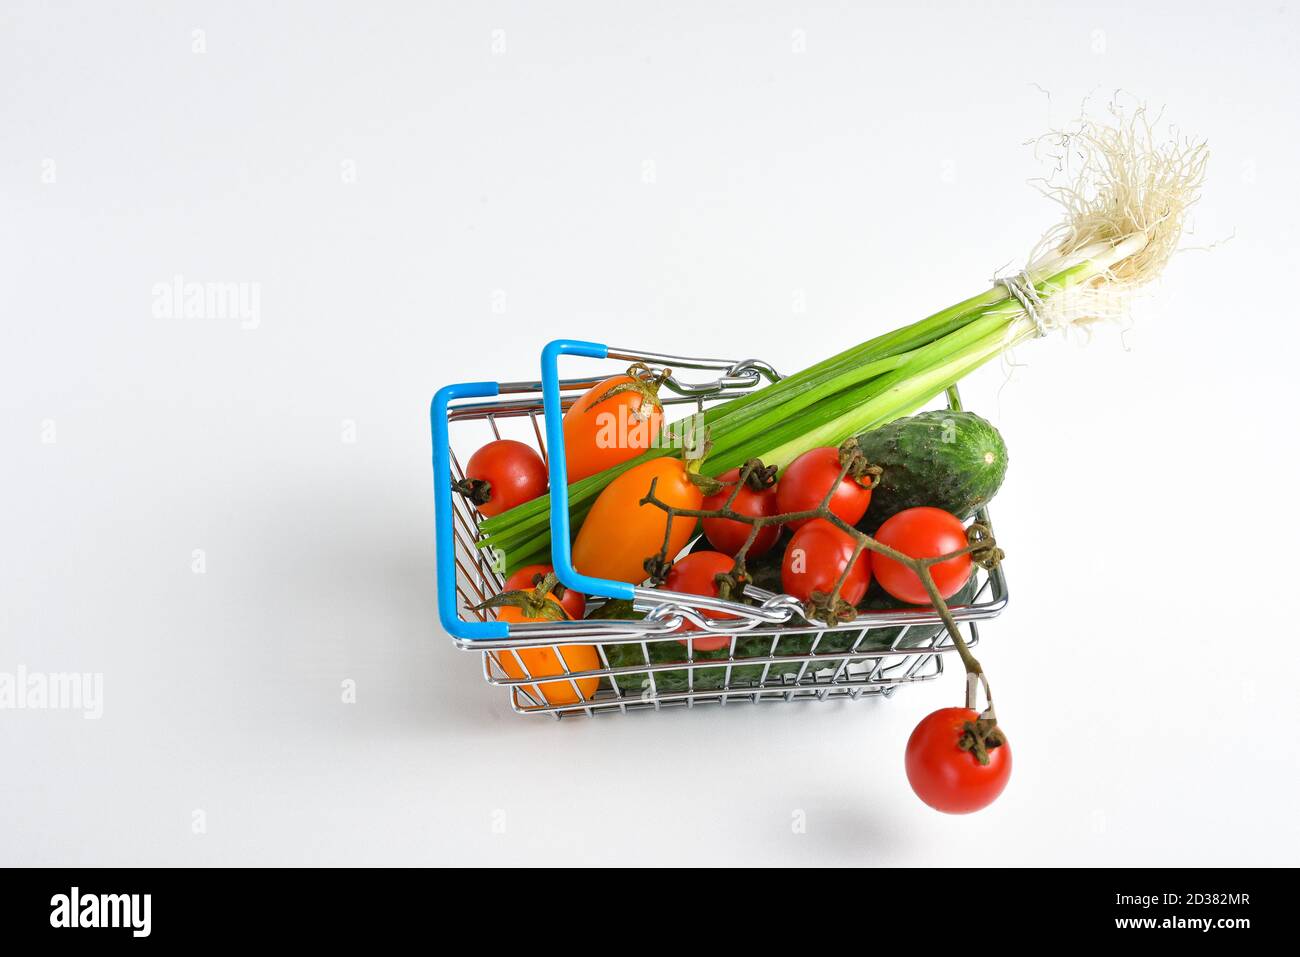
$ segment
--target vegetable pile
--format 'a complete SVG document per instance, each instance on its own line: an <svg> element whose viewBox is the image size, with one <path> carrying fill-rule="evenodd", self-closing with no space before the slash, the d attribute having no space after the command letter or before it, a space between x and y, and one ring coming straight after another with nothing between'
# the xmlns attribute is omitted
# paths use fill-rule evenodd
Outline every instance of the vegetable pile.
<svg viewBox="0 0 1300 957"><path fill-rule="evenodd" d="M558 707L591 699L604 679L616 681L619 691L638 693L648 684L661 693L741 687L797 675L795 664L769 658L880 652L904 636L911 648L930 642L948 627L970 669L979 669L956 630L949 603L969 603L975 597L974 563L992 567L1003 556L983 526L962 521L988 504L1002 484L1008 459L1002 437L990 423L968 412L951 410L906 417L836 446L817 447L800 454L781 472L755 458L715 479L699 473L699 458L687 455L653 458L621 474L598 495L574 540L574 565L586 575L655 586L668 592L755 604L754 587L797 597L806 620L834 626L881 608L932 607L944 625L873 629L862 639L852 630L778 637L710 632L684 616L675 639L633 644L569 645L503 652L496 656L509 678L559 678L523 686L531 696ZM644 617L629 602L593 602L559 584L550 565L536 564L517 570L483 607L495 607L500 621L531 622ZM609 679L559 677L568 672L600 671L602 655L612 669L718 659L721 667L618 674ZM491 461L511 461L501 439L475 454ZM704 622L735 619L729 612L704 607L696 611ZM1006 743L993 724L983 756ZM492 498L462 491L486 513ZM897 471L886 496L874 494ZM765 664L734 664L757 657ZM864 448L874 449L875 461L868 461Z"/></svg>
<svg viewBox="0 0 1300 957"><path fill-rule="evenodd" d="M941 619L968 673L967 708L938 711L920 724L908 745L906 767L914 791L931 806L954 813L976 810L997 798L1010 772L1010 749L997 722L987 679L958 630L948 605L970 600L973 566L993 567L1003 556L986 527L968 521L997 493L1008 463L1003 439L985 419L959 411L918 412L967 374L1034 338L1122 316L1131 294L1158 276L1183 234L1186 211L1197 198L1206 162L1205 144L1158 141L1144 109L1125 116L1112 104L1117 123L1102 126L1089 121L1042 141L1056 148L1057 179L1043 190L1064 208L1065 219L1039 242L1023 271L929 317L861 343L792 376L670 423L658 395L670 372L636 366L595 386L569 406L563 425L574 566L586 575L751 604L753 587L794 596L808 620L834 626L881 607L930 606ZM459 488L483 514L480 545L503 556L514 585L485 603L518 621L563 620L585 613L544 564L550 553L549 496L528 448L495 442L476 453ZM709 632L727 613L707 609L696 622L684 620L677 640L651 642L652 663L719 658L736 683L779 672L733 662L772 654L770 640ZM540 683L535 690L552 705L584 700L596 690L579 679ZM640 646L610 645L601 649L614 668L644 664ZM593 670L595 646L563 646L569 671ZM528 665L533 678L564 673L553 652L538 651ZM597 619L637 617L626 603L602 602L585 611ZM782 636L774 654L808 654L812 636ZM691 688L721 686L724 669L696 669ZM687 686L687 670L655 672L661 691ZM816 651L849 651L828 646L846 633L828 632ZM977 686L989 701L983 712L973 710Z"/></svg>

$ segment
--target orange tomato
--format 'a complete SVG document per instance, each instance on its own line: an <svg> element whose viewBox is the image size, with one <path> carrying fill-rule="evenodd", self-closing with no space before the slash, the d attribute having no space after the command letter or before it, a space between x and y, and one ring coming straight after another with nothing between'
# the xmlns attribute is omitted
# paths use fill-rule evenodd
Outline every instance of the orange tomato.
<svg viewBox="0 0 1300 957"><path fill-rule="evenodd" d="M640 505L656 478L656 498L675 508L700 509L703 497L700 488L689 480L684 462L676 456L665 456L638 465L617 478L604 489L591 508L574 542L572 553L574 568L586 575L637 584L648 578L644 563L659 552L663 544L668 515L653 504ZM667 556L670 561L682 550L693 536L697 522L694 518L677 517L673 522Z"/></svg>
<svg viewBox="0 0 1300 957"><path fill-rule="evenodd" d="M620 375L602 381L583 394L566 412L563 419L564 441L568 482L572 483L635 457L651 447L662 425L662 410L650 403L642 393L634 390L625 391L598 402L599 398L614 388L636 382L634 376Z"/></svg>
<svg viewBox="0 0 1300 957"><path fill-rule="evenodd" d="M552 647L495 652L497 659L505 673L511 678L542 677L565 674L565 670ZM540 697L552 705L570 705L589 698L596 692L600 682L600 678L583 678L575 681L566 680L522 686L535 698ZM597 651L593 645L568 645L561 648L562 654L570 672L599 670L602 666ZM522 609L506 606L498 609L498 620L509 622L528 622L542 620L526 617ZM527 676L515 656L516 652L527 669ZM574 692L575 682L581 694Z"/></svg>

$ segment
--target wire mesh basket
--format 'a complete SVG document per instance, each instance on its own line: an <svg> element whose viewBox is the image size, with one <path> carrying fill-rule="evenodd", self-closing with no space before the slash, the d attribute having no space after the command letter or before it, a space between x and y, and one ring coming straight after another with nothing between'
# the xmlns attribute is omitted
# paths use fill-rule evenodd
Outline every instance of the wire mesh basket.
<svg viewBox="0 0 1300 957"><path fill-rule="evenodd" d="M899 685L934 679L943 672L943 656L955 648L938 614L927 608L862 611L854 620L831 627L805 618L800 600L748 585L750 604L590 578L572 568L561 416L579 395L634 362L665 372L660 398L665 410L693 405L697 411L780 378L767 363L682 357L559 339L543 350L542 381L462 383L441 388L431 404L437 532L438 602L441 623L458 648L481 654L485 681L509 689L514 711L559 717L713 703L821 700L892 695ZM627 601L640 617L517 623L497 620L494 610L474 608L505 588L502 557L482 547L479 512L450 487L465 474L456 448L471 450L500 437L525 442L538 450L550 471L552 562L562 583L587 595L587 613ZM976 567L972 599L949 607L972 648L979 640L977 622L997 616L1007 604L1007 583L1000 567L988 572ZM556 364L566 354L621 362L588 378L559 379ZM715 374L706 381L686 381L685 371ZM949 407L961 408L956 389L950 389ZM725 612L733 618L705 617L705 612ZM976 517L991 529L987 509Z"/></svg>

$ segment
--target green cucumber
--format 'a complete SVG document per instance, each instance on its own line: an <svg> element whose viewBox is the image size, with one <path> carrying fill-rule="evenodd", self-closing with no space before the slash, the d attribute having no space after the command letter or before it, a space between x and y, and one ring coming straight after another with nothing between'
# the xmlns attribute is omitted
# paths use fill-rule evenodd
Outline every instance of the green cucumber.
<svg viewBox="0 0 1300 957"><path fill-rule="evenodd" d="M858 605L859 609L866 611L881 610L914 609L920 607L901 602L888 594L873 581L864 600ZM907 626L909 629L897 646L902 649L909 649L928 644L946 629L942 623ZM903 631L904 626L891 626L871 629L858 650L881 650L891 648L894 642ZM979 589L978 576L973 573L965 585L947 601L949 607L968 605L974 602Z"/></svg>
<svg viewBox="0 0 1300 957"><path fill-rule="evenodd" d="M610 667L641 667L645 665L645 655L639 643L602 645ZM903 625L871 629L858 645L858 651L866 653L888 650L902 632ZM858 639L859 630L850 629L824 634L817 646L817 654L830 656L850 650ZM651 664L672 664L684 661L686 649L674 639L648 641ZM660 694L685 693L690 687L687 668L654 672L655 687ZM736 638L735 659L767 657L772 649L772 637L748 636ZM809 654L816 632L781 636L774 651L777 656L792 656ZM944 625L938 624L911 625L898 648L909 649L928 644L943 631ZM697 691L721 690L727 675L724 667L695 669L693 689ZM916 607L897 601L874 584L859 607L865 610L899 609ZM763 678L763 665L732 665L730 688L740 689ZM649 673L640 672L617 676L619 690L636 695L650 688ZM766 674L768 680L797 676L803 662L773 663ZM971 580L948 601L953 606L973 603L977 591L976 576L972 575ZM727 659L730 650L724 648L710 651L696 650L696 661ZM825 668L838 668L842 660L831 657L824 666L810 662L804 672L805 677ZM625 612L611 617L630 617ZM864 659L851 659L856 664Z"/></svg>
<svg viewBox="0 0 1300 957"><path fill-rule="evenodd" d="M873 491L869 509L857 527L871 534L889 517L910 507L927 506L943 509L964 520L971 517L994 497L1003 482L1008 462L1007 448L998 430L985 419L966 411L934 410L903 418L857 436L855 440L870 463L882 467L880 482Z"/></svg>
<svg viewBox="0 0 1300 957"><path fill-rule="evenodd" d="M646 659L640 643L602 646L611 667L644 667ZM686 649L674 639L666 640L648 641L651 664L669 664L683 662L686 656ZM654 671L654 686L661 695L689 691L688 669ZM718 690L723 686L726 668L695 668L694 689L700 691ZM617 676L618 687L626 694L637 695L650 689L649 672L642 672ZM728 657L728 648L711 651L696 650L696 660L724 659ZM733 681L737 680L739 671L751 670L761 674L761 668L749 665L747 669L733 668ZM738 641L737 656L741 654L740 644L745 638Z"/></svg>

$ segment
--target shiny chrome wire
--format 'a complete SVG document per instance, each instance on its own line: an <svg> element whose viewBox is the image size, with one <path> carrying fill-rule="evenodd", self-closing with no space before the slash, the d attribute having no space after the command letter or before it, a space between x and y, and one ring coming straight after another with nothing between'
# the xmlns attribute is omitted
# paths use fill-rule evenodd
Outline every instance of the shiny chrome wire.
<svg viewBox="0 0 1300 957"><path fill-rule="evenodd" d="M512 710L523 714L592 715L711 703L855 699L869 696L890 697L899 685L935 679L943 673L943 655L954 650L950 636L942 629L919 645L903 647L914 628L943 623L934 611L915 609L863 612L855 620L832 627L805 619L799 600L752 587L746 590L754 605L640 587L634 590L636 610L647 613L642 620L590 620L513 624L509 639L452 640L457 647L482 654L485 682L510 690ZM609 358L674 370L665 380L664 405L691 403L699 408L780 378L770 365L755 359L716 360L610 348ZM453 520L458 590L466 609L503 588L503 576L478 544L481 516L457 496ZM540 381L501 383L497 400L463 403L448 410L449 423L485 422L494 438L503 435L498 421L527 417L535 446L545 459ZM978 622L996 617L1006 606L1009 591L1001 567L986 574L972 603L952 608L953 616L968 632L968 645L979 644ZM534 676L519 651L550 648L561 671ZM706 659L695 656L695 639L709 634L731 637L727 657ZM601 666L593 670L573 670L563 649L576 645L594 645ZM539 685L552 682L569 684L580 701L569 704L547 702ZM626 645L638 645L640 663L612 667L607 651ZM806 654L777 654L782 638L814 635ZM762 656L737 657L738 639L771 638ZM561 391L572 394L564 406L604 377L562 380ZM857 632L848 650L818 653L829 637ZM665 691L658 682L666 672L686 672L685 691ZM889 647L863 647L873 632L897 627ZM699 688L696 673L713 669L724 673L720 686ZM718 372L712 380L689 383L677 370ZM521 677L511 677L496 658L510 653ZM578 682L599 678L600 688L585 700ZM623 688L618 680L643 676L640 693ZM706 618L705 611L740 615L731 619ZM463 477L460 460L452 453L453 476ZM748 675L761 666L758 678L735 678L737 667ZM948 395L951 407L961 408L955 388ZM679 636L677 631L688 621L696 629ZM980 511L978 520L991 527L987 510ZM492 612L470 612L485 621ZM683 655L674 661L663 650Z"/></svg>

